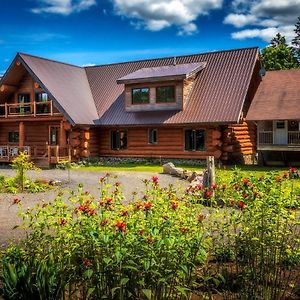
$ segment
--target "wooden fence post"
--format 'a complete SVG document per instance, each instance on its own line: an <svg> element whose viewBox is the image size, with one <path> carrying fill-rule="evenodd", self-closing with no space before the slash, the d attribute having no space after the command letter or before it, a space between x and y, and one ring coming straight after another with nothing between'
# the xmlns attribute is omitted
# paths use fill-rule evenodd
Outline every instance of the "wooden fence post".
<svg viewBox="0 0 300 300"><path fill-rule="evenodd" d="M207 159L207 167L208 183L208 187L210 187L215 184L215 163L214 156L208 156Z"/></svg>

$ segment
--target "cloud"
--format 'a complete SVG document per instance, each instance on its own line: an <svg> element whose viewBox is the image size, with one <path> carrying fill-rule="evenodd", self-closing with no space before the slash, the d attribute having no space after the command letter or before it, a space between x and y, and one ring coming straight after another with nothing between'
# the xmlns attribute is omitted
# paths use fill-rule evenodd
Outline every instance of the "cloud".
<svg viewBox="0 0 300 300"><path fill-rule="evenodd" d="M224 23L232 25L237 28L253 27L232 33L232 37L235 39L256 38L260 38L270 43L270 39L278 32L284 35L289 43L294 35L294 26L297 21L297 18L300 14L300 0L252 0L248 1L244 0L233 0L231 7L231 12L224 18Z"/></svg>
<svg viewBox="0 0 300 300"><path fill-rule="evenodd" d="M177 26L179 35L190 35L196 33L198 29L195 21L201 16L208 15L211 10L220 9L224 0L146 0L112 0L116 14L122 16L131 20L131 24L138 28L144 28L151 31L158 31L173 26Z"/></svg>
<svg viewBox="0 0 300 300"><path fill-rule="evenodd" d="M38 7L31 9L32 12L38 14L45 13L54 14L69 15L73 13L77 13L86 10L95 5L96 5L96 0L36 0L38 3Z"/></svg>

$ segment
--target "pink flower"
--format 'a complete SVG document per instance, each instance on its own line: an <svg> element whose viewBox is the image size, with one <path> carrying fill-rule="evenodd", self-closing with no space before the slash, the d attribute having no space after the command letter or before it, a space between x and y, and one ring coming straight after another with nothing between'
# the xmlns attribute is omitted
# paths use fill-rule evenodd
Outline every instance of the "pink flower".
<svg viewBox="0 0 300 300"><path fill-rule="evenodd" d="M126 232L126 223L122 221L118 221L116 224L116 226L119 232Z"/></svg>
<svg viewBox="0 0 300 300"><path fill-rule="evenodd" d="M158 184L158 179L159 181L158 176L153 176L151 180L152 180L152 181L155 185Z"/></svg>
<svg viewBox="0 0 300 300"><path fill-rule="evenodd" d="M238 205L240 209L244 209L245 205L246 204L242 201L239 201L239 204Z"/></svg>

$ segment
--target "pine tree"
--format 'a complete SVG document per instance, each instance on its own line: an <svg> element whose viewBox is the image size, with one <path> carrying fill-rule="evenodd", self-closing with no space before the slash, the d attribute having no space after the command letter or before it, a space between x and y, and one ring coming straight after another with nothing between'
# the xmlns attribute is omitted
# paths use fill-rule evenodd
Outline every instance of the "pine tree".
<svg viewBox="0 0 300 300"><path fill-rule="evenodd" d="M299 15L297 23L295 25L295 30L294 28L295 36L293 40L292 39L293 51L294 55L297 60L298 66L299 68L300 66L300 17Z"/></svg>
<svg viewBox="0 0 300 300"><path fill-rule="evenodd" d="M285 37L278 33L271 41L271 45L263 49L261 55L263 64L266 70L283 70L297 68L298 65L293 52L293 49L287 45Z"/></svg>

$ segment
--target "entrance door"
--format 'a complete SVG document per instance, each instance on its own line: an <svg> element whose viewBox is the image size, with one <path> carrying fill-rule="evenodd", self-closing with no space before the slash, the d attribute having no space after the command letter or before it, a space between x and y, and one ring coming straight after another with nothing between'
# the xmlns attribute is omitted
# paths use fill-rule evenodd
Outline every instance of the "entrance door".
<svg viewBox="0 0 300 300"><path fill-rule="evenodd" d="M273 123L274 129L274 144L282 145L286 145L288 142L287 125L287 123L288 122L280 120L282 121L274 121L274 125Z"/></svg>
<svg viewBox="0 0 300 300"><path fill-rule="evenodd" d="M49 145L55 146L53 145L59 145L59 126L50 126L49 129Z"/></svg>

